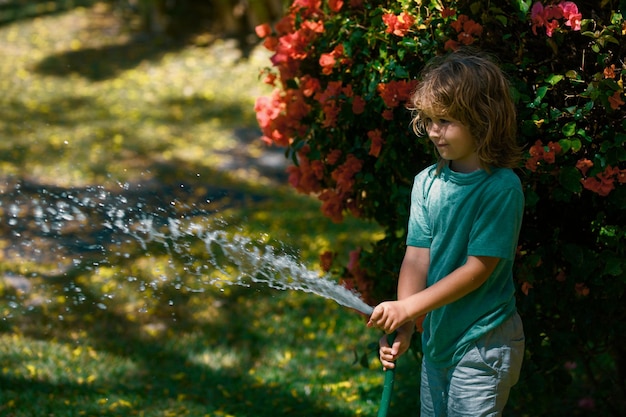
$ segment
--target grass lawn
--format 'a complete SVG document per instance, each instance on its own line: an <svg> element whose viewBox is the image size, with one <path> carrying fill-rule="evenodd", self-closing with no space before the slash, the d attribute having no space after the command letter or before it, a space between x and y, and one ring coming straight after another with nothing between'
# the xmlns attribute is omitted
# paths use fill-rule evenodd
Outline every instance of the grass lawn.
<svg viewBox="0 0 626 417"><path fill-rule="evenodd" d="M49 416L333 416L376 415L384 376L371 349L380 334L365 328L363 317L329 300L300 292L275 290L262 286L209 285L207 279L216 269L203 237L177 232L173 225L188 230L220 231L253 239L261 251L267 244L316 272L320 251L335 250L344 262L349 251L378 237L377 226L352 219L337 225L322 216L316 199L296 194L286 183L282 150L265 148L260 140L253 110L254 98L267 92L257 78L259 69L268 64L268 55L259 48L245 58L230 40L216 39L207 46L179 45L168 41L137 38L126 33L114 12L103 2L91 6L0 25L0 176L0 415L14 417ZM406 415L417 403L416 359L408 355L401 359L390 415ZM147 223L160 239L152 239L141 228Z"/></svg>

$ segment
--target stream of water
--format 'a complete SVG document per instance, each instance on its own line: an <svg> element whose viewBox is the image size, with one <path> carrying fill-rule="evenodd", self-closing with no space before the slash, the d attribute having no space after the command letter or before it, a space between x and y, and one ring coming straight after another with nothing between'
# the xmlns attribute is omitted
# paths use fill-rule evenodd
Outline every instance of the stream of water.
<svg viewBox="0 0 626 417"><path fill-rule="evenodd" d="M371 314L372 308L360 299L359 294L340 285L330 276L308 268L293 254L277 245L267 244L265 237L252 238L225 228L225 223L204 221L202 217L216 214L202 209L187 207L183 216L176 202L152 202L146 197L152 192L123 185L117 194L100 187L70 190L52 189L20 183L5 187L0 205L0 226L3 237L2 248L4 259L18 260L23 264L37 264L56 265L56 270L46 273L57 276L70 273L72 268L79 268L84 271L115 263L116 259L131 258L138 247L144 255L153 251L170 256L173 267L166 274L192 276L194 284L189 290L200 293L210 287L239 286L251 287L262 286L280 290L302 291L333 300L339 304L367 315ZM24 292L28 292L31 279L43 277L43 272L27 272L38 268L21 268L3 271L4 284ZM182 280L172 276L162 276L161 281L179 282L173 288L180 288ZM19 299L15 298L9 304L15 313L21 308ZM97 303L102 308L106 308L105 303ZM4 314L3 320L13 313Z"/></svg>

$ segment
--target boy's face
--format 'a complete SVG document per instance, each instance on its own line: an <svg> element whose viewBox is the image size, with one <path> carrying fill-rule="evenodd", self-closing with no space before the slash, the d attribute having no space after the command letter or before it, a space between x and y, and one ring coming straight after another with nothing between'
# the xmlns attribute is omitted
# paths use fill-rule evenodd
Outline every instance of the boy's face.
<svg viewBox="0 0 626 417"><path fill-rule="evenodd" d="M424 119L427 134L437 149L442 159L449 161L450 169L460 172L472 172L481 168L480 162L476 150L476 143L469 130L464 124L448 116L435 116Z"/></svg>

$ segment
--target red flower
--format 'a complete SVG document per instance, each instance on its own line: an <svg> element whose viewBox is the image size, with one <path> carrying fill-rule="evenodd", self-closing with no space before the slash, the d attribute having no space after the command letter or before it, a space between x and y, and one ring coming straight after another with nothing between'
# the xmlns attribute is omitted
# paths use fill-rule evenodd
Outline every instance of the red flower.
<svg viewBox="0 0 626 417"><path fill-rule="evenodd" d="M327 154L326 159L326 163L329 165L335 165L338 161L342 154L342 151L338 149L333 150Z"/></svg>
<svg viewBox="0 0 626 417"><path fill-rule="evenodd" d="M586 285L585 283L576 283L575 286L575 290L578 295L583 296L588 296L590 292L590 290Z"/></svg>
<svg viewBox="0 0 626 417"><path fill-rule="evenodd" d="M280 95L279 90L275 90L271 96L262 96L257 98L254 109L256 113L258 123L261 128L265 128L269 126L274 119L276 119L284 107Z"/></svg>
<svg viewBox="0 0 626 417"><path fill-rule="evenodd" d="M443 18L445 18L453 16L456 14L456 10L446 7L444 7L441 12Z"/></svg>
<svg viewBox="0 0 626 417"><path fill-rule="evenodd" d="M602 172L595 175L597 176L586 178L581 180L584 188L591 191L596 193L601 196L607 196L615 187L615 179L620 177L621 172L618 168L614 168L610 166L606 166L608 167Z"/></svg>
<svg viewBox="0 0 626 417"><path fill-rule="evenodd" d="M270 36L266 38L265 38L263 42L263 46L268 50L273 52L277 50L276 49L278 44L278 38L274 36Z"/></svg>
<svg viewBox="0 0 626 417"><path fill-rule="evenodd" d="M464 23L468 21L469 19L470 18L466 15L459 15L456 21L453 22L449 25L458 33L460 33L463 29L463 27Z"/></svg>
<svg viewBox="0 0 626 417"><path fill-rule="evenodd" d="M309 18L309 17L322 14L321 7L321 0L294 0L293 5L292 3L291 9L301 14L305 18Z"/></svg>
<svg viewBox="0 0 626 417"><path fill-rule="evenodd" d="M615 70L616 69L615 64L613 64L609 67L606 67L603 72L604 78L608 78L613 79L616 77Z"/></svg>
<svg viewBox="0 0 626 417"><path fill-rule="evenodd" d="M270 35L272 31L270 25L266 23L262 24L255 27L255 32L259 38L263 39Z"/></svg>
<svg viewBox="0 0 626 417"><path fill-rule="evenodd" d="M329 0L328 4L330 9L334 12L339 12L343 6L344 3L343 0Z"/></svg>
<svg viewBox="0 0 626 417"><path fill-rule="evenodd" d="M336 61L334 56L330 53L324 53L320 55L319 63L322 68L322 73L326 75L327 75L331 74Z"/></svg>
<svg viewBox="0 0 626 417"><path fill-rule="evenodd" d="M351 191L354 184L354 175L362 170L363 162L357 158L352 154L348 154L344 163L336 168L332 173L331 176L336 182L336 189L341 193L346 193Z"/></svg>
<svg viewBox="0 0 626 417"><path fill-rule="evenodd" d="M459 44L468 45L472 44L483 32L483 27L479 24L465 15L459 15L456 21L453 22L449 25L458 33L457 37L458 43L450 44L446 43L444 47L449 50L455 50L458 48Z"/></svg>
<svg viewBox="0 0 626 417"><path fill-rule="evenodd" d="M310 97L317 93L321 89L321 85L319 80L307 74L300 78L300 87L302 92L305 97Z"/></svg>
<svg viewBox="0 0 626 417"><path fill-rule="evenodd" d="M483 26L471 19L470 19L463 24L463 32L468 34L472 36L479 36L481 35L483 31Z"/></svg>
<svg viewBox="0 0 626 417"><path fill-rule="evenodd" d="M594 166L593 162L588 159L584 158L579 160L576 164L576 168L580 170L583 176L586 176L587 173L590 168Z"/></svg>
<svg viewBox="0 0 626 417"><path fill-rule="evenodd" d="M382 146L385 142L382 137L382 132L378 129L368 132L367 135L371 142L369 153L370 156L378 157L381 151Z"/></svg>
<svg viewBox="0 0 626 417"><path fill-rule="evenodd" d="M608 98L608 99L610 106L613 110L617 110L622 105L626 104L622 99L621 97L622 93L621 91L615 91L613 95Z"/></svg>
<svg viewBox="0 0 626 417"><path fill-rule="evenodd" d="M400 104L409 100L414 89L417 84L416 80L396 80L385 83L378 84L377 89L386 106L389 108L395 108Z"/></svg>
<svg viewBox="0 0 626 417"><path fill-rule="evenodd" d="M336 63L338 59L343 63L347 62L344 55L344 49L343 44L339 44L334 48L332 52L328 53L324 53L320 55L319 63L322 68L322 73L326 75L331 74Z"/></svg>
<svg viewBox="0 0 626 417"><path fill-rule="evenodd" d="M385 109L382 114L382 117L386 120L390 121L394 119L394 114L392 110L390 109Z"/></svg>
<svg viewBox="0 0 626 417"><path fill-rule="evenodd" d="M324 128L335 127L337 124L337 118L341 109L337 101L332 101L328 100L323 104L322 109L324 116L324 121L322 125Z"/></svg>
<svg viewBox="0 0 626 417"><path fill-rule="evenodd" d="M303 93L299 90L290 89L285 91L284 101L285 103L285 111L286 115L289 119L298 121L310 113L310 107L305 101Z"/></svg>
<svg viewBox="0 0 626 417"><path fill-rule="evenodd" d="M287 14L276 23L275 28L278 35L281 36L293 32L295 29L295 16L292 14Z"/></svg>
<svg viewBox="0 0 626 417"><path fill-rule="evenodd" d="M537 140L533 146L529 150L530 159L529 157L525 164L526 168L534 172L535 172L541 164L541 160L551 164L555 162L556 156L562 152L562 149L559 143L550 141L547 146L544 146L540 140Z"/></svg>
<svg viewBox="0 0 626 417"><path fill-rule="evenodd" d="M331 99L338 97L342 90L342 81L330 81L327 85L325 90L317 92L314 97L319 103L323 105L326 102Z"/></svg>
<svg viewBox="0 0 626 417"><path fill-rule="evenodd" d="M325 272L329 272L336 257L336 253L329 251L324 251L319 255L321 269Z"/></svg>
<svg viewBox="0 0 626 417"><path fill-rule="evenodd" d="M319 195L319 199L323 202L322 204L321 211L335 223L340 223L343 219L343 200L341 195L332 190L325 190Z"/></svg>
<svg viewBox="0 0 626 417"><path fill-rule="evenodd" d="M356 115L361 114L365 111L366 101L360 96L354 96L353 100L352 101L352 112Z"/></svg>
<svg viewBox="0 0 626 417"><path fill-rule="evenodd" d="M289 174L289 183L298 191L306 194L318 192L322 189L320 181L323 177L323 171L324 167L320 160L309 161L308 154L310 149L307 145L298 152L298 157L299 165L286 167Z"/></svg>
<svg viewBox="0 0 626 417"><path fill-rule="evenodd" d="M459 42L456 41L452 39L450 39L446 41L444 45L444 50L449 51L455 51L460 47Z"/></svg>
<svg viewBox="0 0 626 417"><path fill-rule="evenodd" d="M407 13L403 12L397 16L391 13L384 14L382 20L387 25L386 33L392 33L397 36L405 36L408 32L415 22L415 18Z"/></svg>
<svg viewBox="0 0 626 417"><path fill-rule="evenodd" d="M277 77L276 74L272 73L267 73L263 78L263 82L266 84L273 86L277 85L276 84L275 82Z"/></svg>

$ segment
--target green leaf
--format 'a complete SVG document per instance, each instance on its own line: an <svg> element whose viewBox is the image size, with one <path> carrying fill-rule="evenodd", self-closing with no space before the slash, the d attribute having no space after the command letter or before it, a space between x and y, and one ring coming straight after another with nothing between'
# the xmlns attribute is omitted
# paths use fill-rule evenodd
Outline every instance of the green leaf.
<svg viewBox="0 0 626 417"><path fill-rule="evenodd" d="M610 42L614 43L618 45L621 43L613 36L609 35L605 35L604 34L603 39L609 42Z"/></svg>
<svg viewBox="0 0 626 417"><path fill-rule="evenodd" d="M537 89L536 97L535 100L531 103L532 107L538 107L548 90L548 86L542 86Z"/></svg>
<svg viewBox="0 0 626 417"><path fill-rule="evenodd" d="M521 13L521 14L526 15L530 9L531 1L532 0L517 0L516 2Z"/></svg>
<svg viewBox="0 0 626 417"><path fill-rule="evenodd" d="M576 122L573 121L568 123L564 125L562 129L562 133L567 137L569 137L573 136L576 132Z"/></svg>
<svg viewBox="0 0 626 417"><path fill-rule="evenodd" d="M624 262L621 258L611 257L606 261L605 267L603 272L608 275L615 276L620 276L623 272L622 264Z"/></svg>
<svg viewBox="0 0 626 417"><path fill-rule="evenodd" d="M562 150L563 153L567 153L571 148L571 140L567 139L563 139L559 140L559 145L561 146Z"/></svg>
<svg viewBox="0 0 626 417"><path fill-rule="evenodd" d="M507 26L508 22L508 20L506 16L502 15L496 15L495 18L497 20L504 26Z"/></svg>
<svg viewBox="0 0 626 417"><path fill-rule="evenodd" d="M566 260L574 267L583 265L583 251L581 247L575 244L565 244L563 247L563 254Z"/></svg>
<svg viewBox="0 0 626 417"><path fill-rule="evenodd" d="M544 80L553 86L557 84L559 82L564 78L564 76L560 74L551 74Z"/></svg>
<svg viewBox="0 0 626 417"><path fill-rule="evenodd" d="M563 167L559 174L559 182L565 189L574 193L578 193L582 191L582 186L580 182L581 178L581 174L579 170L574 167Z"/></svg>
<svg viewBox="0 0 626 417"><path fill-rule="evenodd" d="M580 79L578 72L575 70L568 70L565 75L568 78L572 80L576 80Z"/></svg>

